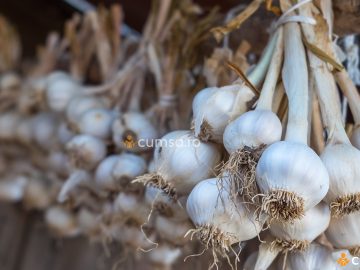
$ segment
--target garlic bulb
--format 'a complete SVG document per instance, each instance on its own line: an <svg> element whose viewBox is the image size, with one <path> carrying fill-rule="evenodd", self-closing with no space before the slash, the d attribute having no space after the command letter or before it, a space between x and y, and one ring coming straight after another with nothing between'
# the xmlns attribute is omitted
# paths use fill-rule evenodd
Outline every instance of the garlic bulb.
<svg viewBox="0 0 360 270"><path fill-rule="evenodd" d="M54 72L48 76L47 80L46 95L46 99L48 107L53 111L58 112L64 112L71 99L80 94L81 88L79 84L67 74L63 72Z"/></svg>
<svg viewBox="0 0 360 270"><path fill-rule="evenodd" d="M32 209L43 210L50 206L52 202L51 191L50 189L52 188L50 183L46 183L46 179L42 179L32 178L33 179L28 179L28 182L25 189L23 202L27 209Z"/></svg>
<svg viewBox="0 0 360 270"><path fill-rule="evenodd" d="M321 203L310 209L306 211L304 216L296 220L292 223L283 223L280 221L275 221L271 224L270 229L271 234L277 238L272 242L272 246L279 249L284 252L289 251L298 250L303 251L307 249L312 241L322 233L326 230L329 225L330 219L330 210L328 205L322 202Z"/></svg>
<svg viewBox="0 0 360 270"><path fill-rule="evenodd" d="M79 186L84 185L89 187L93 184L89 181L91 178L90 174L87 171L83 170L74 170L62 186L57 198L58 202L62 203L66 201L69 197L72 191L75 189Z"/></svg>
<svg viewBox="0 0 360 270"><path fill-rule="evenodd" d="M289 109L285 140L286 141L276 142L266 148L259 160L256 170L256 181L261 192L265 195L262 199L262 210L272 218L286 222L293 221L302 217L306 211L318 204L325 196L329 187L329 176L325 167L319 157L307 144L308 130L309 126L308 122L309 104L308 81L308 73L305 52L302 42L300 30L297 23L287 23L284 27L284 42L285 46L284 63L282 75L284 85L289 101Z"/></svg>
<svg viewBox="0 0 360 270"><path fill-rule="evenodd" d="M225 181L221 187L216 178L201 181L195 186L188 197L186 208L189 216L196 228L192 233L196 233L200 241L204 244L206 248L211 248L217 253L226 257L226 253L230 251L233 244L248 240L256 237L261 230L263 223L263 219L256 219L252 207L230 199L228 187L224 185ZM215 256L215 264L217 260Z"/></svg>
<svg viewBox="0 0 360 270"><path fill-rule="evenodd" d="M99 228L100 223L100 219L98 215L85 208L81 208L77 215L77 222L80 230L84 233L92 235L97 234L100 229Z"/></svg>
<svg viewBox="0 0 360 270"><path fill-rule="evenodd" d="M331 251L327 248L318 244L312 243L306 251L300 252L294 252L289 254L288 261L288 266L289 270L295 270L299 269L304 270L319 270L323 269L330 270L334 270L338 269L335 261L332 257Z"/></svg>
<svg viewBox="0 0 360 270"><path fill-rule="evenodd" d="M256 270L261 270L268 269L272 264L278 255L281 250L278 248L273 248L272 243L273 237L269 236L271 237L267 237L265 241L261 243L260 242L259 248L258 255L254 264L255 265L253 269Z"/></svg>
<svg viewBox="0 0 360 270"><path fill-rule="evenodd" d="M342 249L347 249L350 251L351 255L355 256L360 257L360 229L359 225L360 219L360 211L352 213L339 218L332 218L329 226L326 232L327 239L337 248Z"/></svg>
<svg viewBox="0 0 360 270"><path fill-rule="evenodd" d="M154 248L155 245L153 241L155 240L154 235L150 235L146 236L145 235L139 228L132 226L119 226L117 223L116 226L115 226L110 229L111 231L111 236L120 241L126 246L128 246L135 249L147 249Z"/></svg>
<svg viewBox="0 0 360 270"><path fill-rule="evenodd" d="M79 129L80 133L92 135L101 139L108 139L111 135L111 128L116 114L112 111L107 109L91 109L83 113L78 124Z"/></svg>
<svg viewBox="0 0 360 270"><path fill-rule="evenodd" d="M127 187L131 180L140 175L146 172L146 164L145 160L141 157L133 154L125 153L118 155L113 155L106 158L100 163L96 170L95 175L95 180L97 184L103 188L111 190L118 190Z"/></svg>
<svg viewBox="0 0 360 270"><path fill-rule="evenodd" d="M60 151L51 151L51 152L48 157L48 163L49 169L53 170L56 174L63 176L68 176L70 172L70 163L67 155L64 153Z"/></svg>
<svg viewBox="0 0 360 270"><path fill-rule="evenodd" d="M142 113L134 112L128 112L119 116L113 123L112 128L113 136L113 140L117 147L124 150L135 152L143 151L147 150L152 147L153 140L157 138L158 134L155 128L151 123Z"/></svg>
<svg viewBox="0 0 360 270"><path fill-rule="evenodd" d="M277 35L277 45L271 60L270 66L265 79L256 110L244 113L231 123L227 125L223 135L223 140L225 148L230 155L229 159L224 165L222 170L231 178L232 186L232 197L237 197L240 193L246 201L260 203L253 198L259 193L256 183L255 176L255 169L262 152L266 146L281 139L282 131L282 126L280 121L276 114L271 111L274 93L279 75L282 62L283 44L282 33L282 29L280 28Z"/></svg>
<svg viewBox="0 0 360 270"><path fill-rule="evenodd" d="M58 127L57 132L57 137L59 141L62 145L64 145L70 141L75 135L76 134L72 131L71 131L66 122L61 122Z"/></svg>
<svg viewBox="0 0 360 270"><path fill-rule="evenodd" d="M83 114L87 111L91 109L95 109L104 108L106 107L104 103L101 99L95 97L89 96L78 96L71 100L70 101L66 108L66 118L69 123L71 127L74 127L76 131L78 127L78 124Z"/></svg>
<svg viewBox="0 0 360 270"><path fill-rule="evenodd" d="M155 228L161 238L162 239L167 241L177 246L184 246L189 240L189 236L185 237L186 233L193 228L192 224L187 220L181 221L183 222L178 222L175 220L173 220L163 216L157 216L155 222Z"/></svg>
<svg viewBox="0 0 360 270"><path fill-rule="evenodd" d="M49 150L49 149L53 148L53 146L57 144L57 127L58 119L56 115L51 113L41 113L33 117L31 124L32 124L32 132L34 141L42 148L45 150Z"/></svg>
<svg viewBox="0 0 360 270"><path fill-rule="evenodd" d="M156 172L138 177L137 181L157 187L163 190L169 195L174 198L179 196L188 194L195 185L200 181L215 174L214 169L220 161L221 155L217 146L211 143L204 143L199 140L189 131L173 131L162 137L160 142L155 146L154 159Z"/></svg>
<svg viewBox="0 0 360 270"><path fill-rule="evenodd" d="M25 189L27 184L27 180L25 177L19 176L14 179L5 179L0 181L0 201L11 202L17 202L22 200L23 198Z"/></svg>
<svg viewBox="0 0 360 270"><path fill-rule="evenodd" d="M77 135L70 140L66 145L66 149L69 155L71 163L78 168L91 169L95 168L98 163L105 157L106 153L106 147L105 143L101 140L91 135L81 134L82 135Z"/></svg>
<svg viewBox="0 0 360 270"><path fill-rule="evenodd" d="M182 200L186 202L186 198L184 197L179 198L178 201L175 201L166 194L160 189L150 185L145 187L145 202L154 210L160 215L166 217L170 218L179 222L189 219L185 209L181 204Z"/></svg>
<svg viewBox="0 0 360 270"><path fill-rule="evenodd" d="M181 249L177 247L173 247L169 245L161 244L160 246L152 250L149 254L149 260L157 266L168 267L172 266L180 256L182 253ZM163 268L166 269L171 269L169 268Z"/></svg>
<svg viewBox="0 0 360 270"><path fill-rule="evenodd" d="M13 72L7 72L0 75L0 91L4 92L12 92L18 90L21 85L21 79L19 75Z"/></svg>
<svg viewBox="0 0 360 270"><path fill-rule="evenodd" d="M235 84L222 87L215 87L207 88L199 92L195 97L193 101L193 110L194 130L195 136L204 141L212 141L222 143L224 130L226 126L231 120L245 112L251 107L255 99L255 95L253 91L244 84ZM270 63L271 57L276 46L276 38L272 37L267 45L261 58L258 64L250 73L248 77L249 81L255 85L258 86L264 78L267 69Z"/></svg>
<svg viewBox="0 0 360 270"><path fill-rule="evenodd" d="M20 116L14 112L9 112L1 115L0 116L0 139L3 140L14 140L15 138L16 131L17 127L21 120Z"/></svg>
<svg viewBox="0 0 360 270"><path fill-rule="evenodd" d="M53 206L49 208L48 208L45 213L45 221L49 228L55 233L60 236L64 236L69 237L77 235L79 232L76 221L75 217L72 213L65 209L61 207L57 206Z"/></svg>
<svg viewBox="0 0 360 270"><path fill-rule="evenodd" d="M207 88L201 91L194 97L193 104L194 135L203 141L208 141L208 140L221 143L224 130L227 124L235 117L242 114L248 110L252 100L254 99L254 93L249 87L239 84L235 84L218 88L217 87Z"/></svg>
<svg viewBox="0 0 360 270"><path fill-rule="evenodd" d="M145 204L144 204L142 200L135 195L134 194L121 192L115 199L113 208L116 214L123 220L130 220L135 223L139 225L146 224L148 216L150 212L150 208Z"/></svg>

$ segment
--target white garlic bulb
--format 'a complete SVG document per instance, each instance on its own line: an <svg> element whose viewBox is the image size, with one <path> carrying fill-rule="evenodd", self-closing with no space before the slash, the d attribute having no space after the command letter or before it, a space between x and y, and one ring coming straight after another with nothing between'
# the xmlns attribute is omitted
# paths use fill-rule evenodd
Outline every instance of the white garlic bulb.
<svg viewBox="0 0 360 270"><path fill-rule="evenodd" d="M298 250L302 251L307 249L312 241L322 233L326 230L329 225L330 219L330 210L328 205L322 202L314 207L306 211L304 216L296 220L292 223L283 223L280 221L275 221L271 223L270 230L271 234L277 238L271 243L276 248L278 248L282 251L294 250Z"/></svg>
<svg viewBox="0 0 360 270"><path fill-rule="evenodd" d="M189 216L196 227L195 232L198 236L200 240L207 248L211 247L217 252L226 257L228 252L233 244L248 240L256 237L261 230L264 220L255 218L254 212L250 205L245 205L240 202L232 201L229 196L228 186L220 186L216 178L204 180L197 184L191 192L188 198L186 208Z"/></svg>
<svg viewBox="0 0 360 270"><path fill-rule="evenodd" d="M54 147L57 143L57 129L58 119L56 115L51 113L41 113L33 117L31 124L32 124L32 132L34 141L42 148L45 150L48 150Z"/></svg>
<svg viewBox="0 0 360 270"><path fill-rule="evenodd" d="M160 246L154 249L149 252L149 259L150 261L158 266L168 266L168 267L172 266L181 255L182 253L181 249L177 247L173 247L169 245L161 244Z"/></svg>
<svg viewBox="0 0 360 270"><path fill-rule="evenodd" d="M235 84L218 88L217 87L207 88L201 91L194 97L193 104L193 110L194 130L195 136L204 141L208 141L209 140L221 143L223 138L223 133L226 126L233 118L245 112L249 109L251 102L254 98L254 94L251 89L244 85L239 84Z"/></svg>
<svg viewBox="0 0 360 270"><path fill-rule="evenodd" d="M111 135L111 130L112 124L115 118L115 114L113 111L106 109L91 109L83 113L78 124L79 129L80 133L92 135L101 139L108 139Z"/></svg>
<svg viewBox="0 0 360 270"><path fill-rule="evenodd" d="M254 266L253 270L261 270L268 269L273 263L277 257L281 250L278 248L274 248L272 245L273 236L268 236L259 246L258 255L254 264Z"/></svg>
<svg viewBox="0 0 360 270"><path fill-rule="evenodd" d="M182 197L175 201L166 194L160 189L150 185L145 187L145 202L155 211L160 215L166 217L170 218L179 222L189 219L186 210L182 205L181 202L184 201L186 202L186 198Z"/></svg>
<svg viewBox="0 0 360 270"><path fill-rule="evenodd" d="M18 202L22 200L24 195L25 190L27 183L27 179L22 176L18 176L14 179L2 179L0 182L0 201L9 202Z"/></svg>
<svg viewBox="0 0 360 270"><path fill-rule="evenodd" d="M299 269L304 270L320 270L324 269L329 270L334 270L338 269L336 262L332 257L331 251L327 248L316 243L312 243L306 251L300 252L293 252L289 254L288 261L288 266L289 270L295 270Z"/></svg>
<svg viewBox="0 0 360 270"><path fill-rule="evenodd" d="M200 181L214 175L216 166L220 161L221 155L219 149L215 144L202 142L193 135L191 131L173 131L162 137L160 142L156 146L154 154L154 158L156 173L147 174L143 176L138 177L137 180L146 184L150 184L163 190L172 197L177 197L188 194L195 185Z"/></svg>
<svg viewBox="0 0 360 270"><path fill-rule="evenodd" d="M67 143L66 148L70 158L71 163L78 168L91 169L95 168L100 161L105 158L106 154L106 145L102 140L90 135L85 134L81 134L74 137Z"/></svg>
<svg viewBox="0 0 360 270"><path fill-rule="evenodd" d="M16 130L21 120L20 115L14 112L10 112L0 115L0 139L3 140L15 140Z"/></svg>
<svg viewBox="0 0 360 270"><path fill-rule="evenodd" d="M78 127L78 124L83 114L87 111L91 109L105 108L106 107L104 103L101 99L95 97L89 96L78 96L71 100L70 101L66 108L66 118L72 127Z"/></svg>
<svg viewBox="0 0 360 270"><path fill-rule="evenodd" d="M161 238L173 244L178 246L182 246L186 244L190 239L189 235L188 234L185 238L186 233L192 229L193 227L191 223L187 220L185 220L181 222L176 221L163 216L157 216L155 222L155 228Z"/></svg>
<svg viewBox="0 0 360 270"><path fill-rule="evenodd" d="M360 257L360 212L354 212L339 218L332 218L329 227L326 232L327 239L337 248L342 249L348 249L352 255Z"/></svg>
<svg viewBox="0 0 360 270"><path fill-rule="evenodd" d="M256 170L256 181L261 191L266 195L263 201L262 210L273 218L287 222L301 218L305 212L319 203L325 196L329 187L329 178L328 173L321 160L311 148L301 143L286 141L282 141L274 143L265 149L258 163Z"/></svg>
<svg viewBox="0 0 360 270"><path fill-rule="evenodd" d="M340 216L360 210L360 184L359 180L360 176L360 166L358 165L360 162L360 151L351 145L346 143L331 144L326 145L325 149L321 155L321 158L327 169L330 177L330 182L329 191L324 200L329 203L331 207L332 213L335 216Z"/></svg>
<svg viewBox="0 0 360 270"><path fill-rule="evenodd" d="M113 140L117 147L124 150L135 152L144 151L149 149L153 147L154 141L157 137L158 133L155 128L151 123L145 116L144 114L136 112L128 112L123 114L122 114L114 121L112 126Z"/></svg>
<svg viewBox="0 0 360 270"><path fill-rule="evenodd" d="M106 158L100 163L96 170L95 176L95 180L98 185L104 188L111 190L117 190L125 188L134 178L146 172L146 168L147 168L145 160L141 157L133 154L128 153L124 153L119 155L113 155Z"/></svg>
<svg viewBox="0 0 360 270"><path fill-rule="evenodd" d="M45 221L49 228L55 233L60 236L64 236L69 237L77 235L79 232L75 216L69 211L59 206L53 206L49 208L48 208L45 213Z"/></svg>
<svg viewBox="0 0 360 270"><path fill-rule="evenodd" d="M81 88L79 84L72 78L67 74L63 72L54 72L48 76L47 81L46 94L46 98L47 104L52 111L59 112L64 112L71 99L80 94Z"/></svg>
<svg viewBox="0 0 360 270"><path fill-rule="evenodd" d="M75 135L75 134L68 126L66 122L61 122L58 127L57 132L57 137L59 141L62 145L64 145L70 141Z"/></svg>

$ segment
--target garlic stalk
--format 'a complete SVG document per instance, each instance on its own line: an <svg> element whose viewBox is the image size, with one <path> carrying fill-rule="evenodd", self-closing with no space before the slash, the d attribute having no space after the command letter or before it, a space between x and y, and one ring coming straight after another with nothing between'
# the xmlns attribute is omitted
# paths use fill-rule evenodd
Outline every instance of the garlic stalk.
<svg viewBox="0 0 360 270"><path fill-rule="evenodd" d="M219 149L215 144L202 142L195 137L191 131L181 131L172 131L165 136L155 145L154 158L156 172L137 177L135 181L144 183L148 185L156 187L162 190L171 197L175 199L180 196L188 194L195 185L200 181L214 175L216 166L220 161L221 155Z"/></svg>
<svg viewBox="0 0 360 270"><path fill-rule="evenodd" d="M217 264L217 254L228 258L227 252L232 251L232 244L241 244L239 243L256 237L261 230L264 220L262 219L256 219L252 207L237 201L230 200L229 191L229 187L224 185L228 182L223 182L222 188L216 178L204 180L197 184L191 192L188 198L186 208L189 216L196 228L192 233L197 235L200 241L204 244L206 249L210 248L213 250L214 264Z"/></svg>
<svg viewBox="0 0 360 270"><path fill-rule="evenodd" d="M350 251L351 255L355 256L360 257L360 229L359 225L360 219L360 212L354 212L339 218L333 217L327 230L326 235L329 241L333 244L335 248L343 249L347 249Z"/></svg>
<svg viewBox="0 0 360 270"><path fill-rule="evenodd" d="M355 121L355 126L352 132L351 138L351 142L356 148L360 150L360 96L358 91L354 83L351 79L348 74L344 69L343 71L335 73L335 78L345 96L347 97L351 111Z"/></svg>
<svg viewBox="0 0 360 270"><path fill-rule="evenodd" d="M286 131L285 141L276 142L266 148L259 160L256 170L256 180L261 192L264 193L261 210L272 218L278 220L285 222L291 222L301 218L305 212L320 202L325 196L328 190L329 182L328 174L324 165L314 151L307 145L309 104L308 73L305 52L302 42L300 29L297 23L290 22L285 24L284 29L284 42L285 46L284 63L282 73L282 77L289 103L288 121Z"/></svg>
<svg viewBox="0 0 360 270"><path fill-rule="evenodd" d="M255 93L247 86L244 83L234 82L234 84L226 86L206 88L199 92L194 98L192 107L193 111L194 130L195 136L204 141L212 141L222 143L224 130L226 126L231 120L247 111L252 105L255 99ZM258 87L264 78L272 56L277 44L277 36L275 35L269 41L259 62L248 76L249 82Z"/></svg>
<svg viewBox="0 0 360 270"><path fill-rule="evenodd" d="M304 216L296 220L292 223L283 223L280 221L275 221L271 224L270 229L271 234L277 238L271 243L273 248L279 249L283 252L298 250L301 251L305 251L313 240L326 230L329 225L330 219L330 210L328 205L322 202L321 203L310 209L305 212Z"/></svg>
<svg viewBox="0 0 360 270"><path fill-rule="evenodd" d="M259 193L256 183L255 176L255 170L259 159L265 147L270 144L281 139L282 129L281 123L276 114L272 112L272 105L273 97L282 64L283 44L283 35L281 27L276 34L277 40L276 45L265 80L258 102L256 109L245 113L226 126L223 136L224 145L230 156L222 169L225 174L230 177L232 184L232 198L241 194L246 201L252 201L255 195Z"/></svg>
<svg viewBox="0 0 360 270"><path fill-rule="evenodd" d="M324 125L328 133L328 137L325 149L321 155L321 158L328 171L330 181L329 192L324 199L330 204L333 216L341 216L356 211L360 210L360 184L358 180L360 176L360 167L357 165L360 161L360 151L351 145L342 123L340 105L335 81L326 64L312 53L308 52L311 67L311 71L314 75L317 93L319 98ZM332 45L330 40L326 37L321 36L321 33L316 32L312 27L303 25L303 29L307 39L311 42L314 42L325 51L329 51ZM311 8L304 6L301 10L303 15L311 16ZM346 72L341 72L337 77L343 84L346 79ZM318 20L320 25L323 22Z"/></svg>
<svg viewBox="0 0 360 270"><path fill-rule="evenodd" d="M304 270L318 270L323 269L330 270L334 270L338 269L335 261L332 257L331 250L325 247L315 243L312 243L306 251L300 252L294 252L289 254L287 262L289 270L295 270L299 269Z"/></svg>

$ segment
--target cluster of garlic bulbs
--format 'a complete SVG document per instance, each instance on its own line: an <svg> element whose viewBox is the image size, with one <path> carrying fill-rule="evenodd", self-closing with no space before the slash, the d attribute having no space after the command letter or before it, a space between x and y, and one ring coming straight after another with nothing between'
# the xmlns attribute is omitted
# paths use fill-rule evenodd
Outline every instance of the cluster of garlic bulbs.
<svg viewBox="0 0 360 270"><path fill-rule="evenodd" d="M71 51L68 71L59 70L55 63L42 60L27 77L12 72L2 72L0 79L0 95L10 96L0 113L0 201L22 202L27 209L43 210L46 223L55 234L62 237L85 235L93 240L105 243L112 241L120 242L126 249L150 251L142 254L157 267L168 269L180 258L190 258L206 252L213 257L210 268L226 262L231 266L244 263L241 251L248 248L247 243L256 243L258 250L246 259L243 269L319 269L326 264L326 269L336 269L335 252L347 250L352 256L360 256L360 189L359 148L360 96L346 71L338 62L332 37L331 0L324 0L320 8L309 1L301 1L293 7L291 0L280 0L282 15L277 21L259 61L238 79L214 66L219 52L236 69L236 59L229 48L216 48L214 54L205 60L186 61L180 58L185 51L172 34L186 37L199 20L200 8L190 1L165 1L155 6L147 21L143 36L136 39L126 38L119 43L117 28L111 30L112 36L103 35L100 15L119 23L120 8L116 7L109 12L89 12L80 26L75 19L69 22L69 30L75 37L73 47L93 41L93 50L88 52ZM348 100L355 124L351 135L345 131L336 82ZM100 86L85 86L86 69L91 57L97 57ZM191 97L190 93L205 77L208 87L196 93L192 100L192 114L180 108ZM52 44L60 37L49 37L45 53L54 56L65 52ZM191 40L184 47L200 55L200 49ZM235 20L256 10L253 2ZM95 39L87 39L88 29L92 29ZM210 16L202 19L208 24L214 19ZM162 27L169 22L170 30ZM244 60L239 66L247 66Z"/></svg>

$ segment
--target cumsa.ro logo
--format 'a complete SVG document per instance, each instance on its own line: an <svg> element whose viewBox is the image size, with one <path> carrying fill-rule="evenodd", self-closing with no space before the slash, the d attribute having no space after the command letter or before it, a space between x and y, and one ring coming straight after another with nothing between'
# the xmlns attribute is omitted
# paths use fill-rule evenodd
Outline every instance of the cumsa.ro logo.
<svg viewBox="0 0 360 270"><path fill-rule="evenodd" d="M345 266L350 263L350 260L347 258L346 253L341 253L340 257L337 261L338 264L342 266Z"/></svg>

